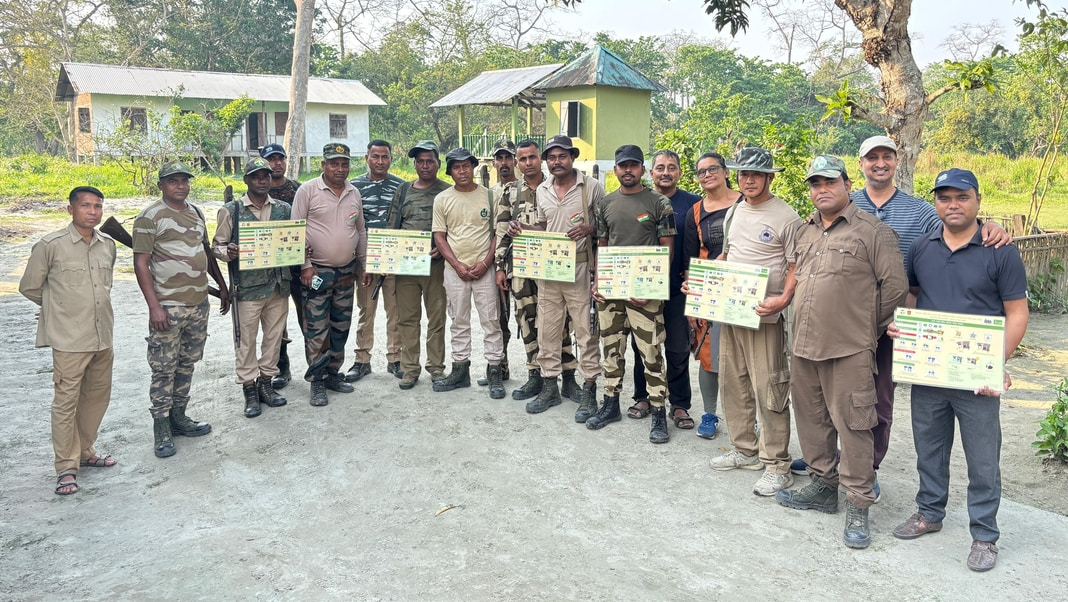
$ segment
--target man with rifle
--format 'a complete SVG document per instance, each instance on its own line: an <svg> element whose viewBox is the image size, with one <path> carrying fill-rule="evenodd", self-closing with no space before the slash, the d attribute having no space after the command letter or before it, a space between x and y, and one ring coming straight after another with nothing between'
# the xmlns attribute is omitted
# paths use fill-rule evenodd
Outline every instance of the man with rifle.
<svg viewBox="0 0 1068 602"><path fill-rule="evenodd" d="M250 270L239 270L239 231L241 223L253 221L277 221L290 219L290 206L269 196L272 169L264 159L256 158L247 162L244 168L244 180L248 191L237 201L230 200L219 209L212 250L217 258L230 263L231 295L235 302L233 312L237 382L242 386L245 404L244 415L251 419L262 414L261 403L270 407L284 406L288 401L272 388L271 379L278 374L278 357L283 331L288 315L288 298L292 273L290 267L280 267ZM263 329L260 357L257 359L257 329Z"/></svg>

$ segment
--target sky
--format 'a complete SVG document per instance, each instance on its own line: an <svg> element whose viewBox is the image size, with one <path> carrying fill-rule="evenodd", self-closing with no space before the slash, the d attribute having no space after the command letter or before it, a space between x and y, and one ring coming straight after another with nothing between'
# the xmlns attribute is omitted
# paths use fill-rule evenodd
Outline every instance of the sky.
<svg viewBox="0 0 1068 602"><path fill-rule="evenodd" d="M745 56L756 56L775 61L785 61L785 55L776 48L769 33L769 24L755 7L750 10L750 29L732 40L728 31L720 35L715 29L712 17L705 15L703 0L582 0L576 12L557 12L551 17L560 31L574 32L579 31L592 35L600 31L610 32L614 38L636 38L643 35L664 35L676 30L695 33L702 37L722 41ZM913 50L917 63L921 68L949 57L947 52L938 46L958 23L984 24L994 20L1000 23L1005 34L1004 46L1015 50L1015 37L1019 30L1013 19L1031 14L1021 0L913 0L909 31L913 38ZM1046 0L1049 7L1064 6L1068 0Z"/></svg>

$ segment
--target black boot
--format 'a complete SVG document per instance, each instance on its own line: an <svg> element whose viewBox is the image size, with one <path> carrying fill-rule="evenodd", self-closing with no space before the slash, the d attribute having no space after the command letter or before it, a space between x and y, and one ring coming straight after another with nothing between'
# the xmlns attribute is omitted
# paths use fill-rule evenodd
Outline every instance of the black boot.
<svg viewBox="0 0 1068 602"><path fill-rule="evenodd" d="M172 435L169 418L165 417L154 418L154 452L157 457L162 458L172 456L177 452L172 440Z"/></svg>
<svg viewBox="0 0 1068 602"><path fill-rule="evenodd" d="M205 435L211 432L212 428L209 423L195 421L189 418L185 414L185 406L181 407L172 407L169 416L171 431L172 435L179 435L189 437L197 437Z"/></svg>
<svg viewBox="0 0 1068 602"><path fill-rule="evenodd" d="M275 389L281 389L288 385L291 379L290 365L290 361L287 350L287 343L283 342L281 344L279 358L277 366L279 374L271 379L271 386Z"/></svg>
<svg viewBox="0 0 1068 602"><path fill-rule="evenodd" d="M502 369L502 381L506 382L510 380L510 372L507 357L506 355L501 361L500 365ZM489 372L489 368L487 365L487 372L485 377L477 379L477 384L480 386L488 386L490 383Z"/></svg>
<svg viewBox="0 0 1068 602"><path fill-rule="evenodd" d="M594 430L602 428L611 422L621 421L621 416L618 395L609 397L605 395L603 404L598 412L597 412L586 421L587 428Z"/></svg>
<svg viewBox="0 0 1068 602"><path fill-rule="evenodd" d="M570 399L575 402L581 402L582 387L577 382L575 376L575 370L563 370L560 388L561 395Z"/></svg>
<svg viewBox="0 0 1068 602"><path fill-rule="evenodd" d="M596 389L596 384L588 382L584 384L580 393L579 406L575 413L575 421L579 423L584 423L597 412Z"/></svg>
<svg viewBox="0 0 1068 602"><path fill-rule="evenodd" d="M242 385L245 405L244 414L246 418L254 418L260 416L262 412L260 404L258 388L257 383L246 383Z"/></svg>
<svg viewBox="0 0 1068 602"><path fill-rule="evenodd" d="M459 388L470 387L471 382L470 377L470 367L471 363L469 360L464 362L454 362L451 372L441 382L433 382L433 391L440 392L450 391Z"/></svg>
<svg viewBox="0 0 1068 602"><path fill-rule="evenodd" d="M326 392L326 383L322 380L315 380L310 383L311 386L310 405L315 406L323 406L327 405L329 401Z"/></svg>
<svg viewBox="0 0 1068 602"><path fill-rule="evenodd" d="M276 392L272 385L271 379L261 376L257 381L258 396L260 403L272 407L280 407L287 404L288 400Z"/></svg>
<svg viewBox="0 0 1068 602"><path fill-rule="evenodd" d="M543 385L543 380L539 369L534 369L528 371L528 381L519 388L513 390L512 395L513 399L518 400L523 400L528 399L537 395L541 392Z"/></svg>
<svg viewBox="0 0 1068 602"><path fill-rule="evenodd" d="M543 412L554 406L558 405L562 402L556 377L543 379L543 385L540 392L536 398L526 404L526 413L535 414Z"/></svg>
<svg viewBox="0 0 1068 602"><path fill-rule="evenodd" d="M649 438L651 443L665 443L669 441L670 436L667 429L666 406L653 407L651 414L652 418L652 424Z"/></svg>
<svg viewBox="0 0 1068 602"><path fill-rule="evenodd" d="M493 399L500 399L504 397L506 393L502 383L502 365L489 365L487 371L489 381L490 397Z"/></svg>

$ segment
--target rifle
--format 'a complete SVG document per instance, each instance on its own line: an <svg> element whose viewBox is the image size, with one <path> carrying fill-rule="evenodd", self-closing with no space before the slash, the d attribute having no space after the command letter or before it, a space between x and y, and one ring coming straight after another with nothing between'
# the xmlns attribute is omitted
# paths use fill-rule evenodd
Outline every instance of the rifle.
<svg viewBox="0 0 1068 602"><path fill-rule="evenodd" d="M401 186L396 221L393 229L400 229L403 217L401 207L402 209L407 192L411 185L411 182L406 182ZM371 297L371 301L376 301L379 293L387 276L386 274L381 274L373 290Z"/></svg>
<svg viewBox="0 0 1068 602"><path fill-rule="evenodd" d="M133 243L131 235L114 216L109 216L100 229L102 233L106 234L121 244L129 248L133 249ZM209 285L208 288L208 294L216 298L220 298L220 293L218 289Z"/></svg>
<svg viewBox="0 0 1068 602"><path fill-rule="evenodd" d="M228 271L230 278L230 289L229 294L232 301L232 316L235 350L241 347L241 334L238 304L238 283L240 254L238 258L228 261ZM231 244L239 245L239 230L240 208L235 202L232 217L232 223ZM227 185L224 192L224 204L234 202L232 185Z"/></svg>

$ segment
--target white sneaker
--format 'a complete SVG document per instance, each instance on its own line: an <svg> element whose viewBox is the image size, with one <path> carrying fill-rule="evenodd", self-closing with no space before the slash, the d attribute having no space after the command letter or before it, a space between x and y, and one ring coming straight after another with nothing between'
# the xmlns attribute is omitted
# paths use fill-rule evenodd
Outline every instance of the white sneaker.
<svg viewBox="0 0 1068 602"><path fill-rule="evenodd" d="M793 478L791 474L780 474L774 473L766 469L760 480L754 486L753 493L760 496L773 496L779 491L790 487L793 483Z"/></svg>
<svg viewBox="0 0 1068 602"><path fill-rule="evenodd" d="M748 470L759 470L763 468L763 464L757 455L747 456L736 450L731 450L725 454L715 458L710 459L710 467L714 470L724 471L738 468Z"/></svg>

